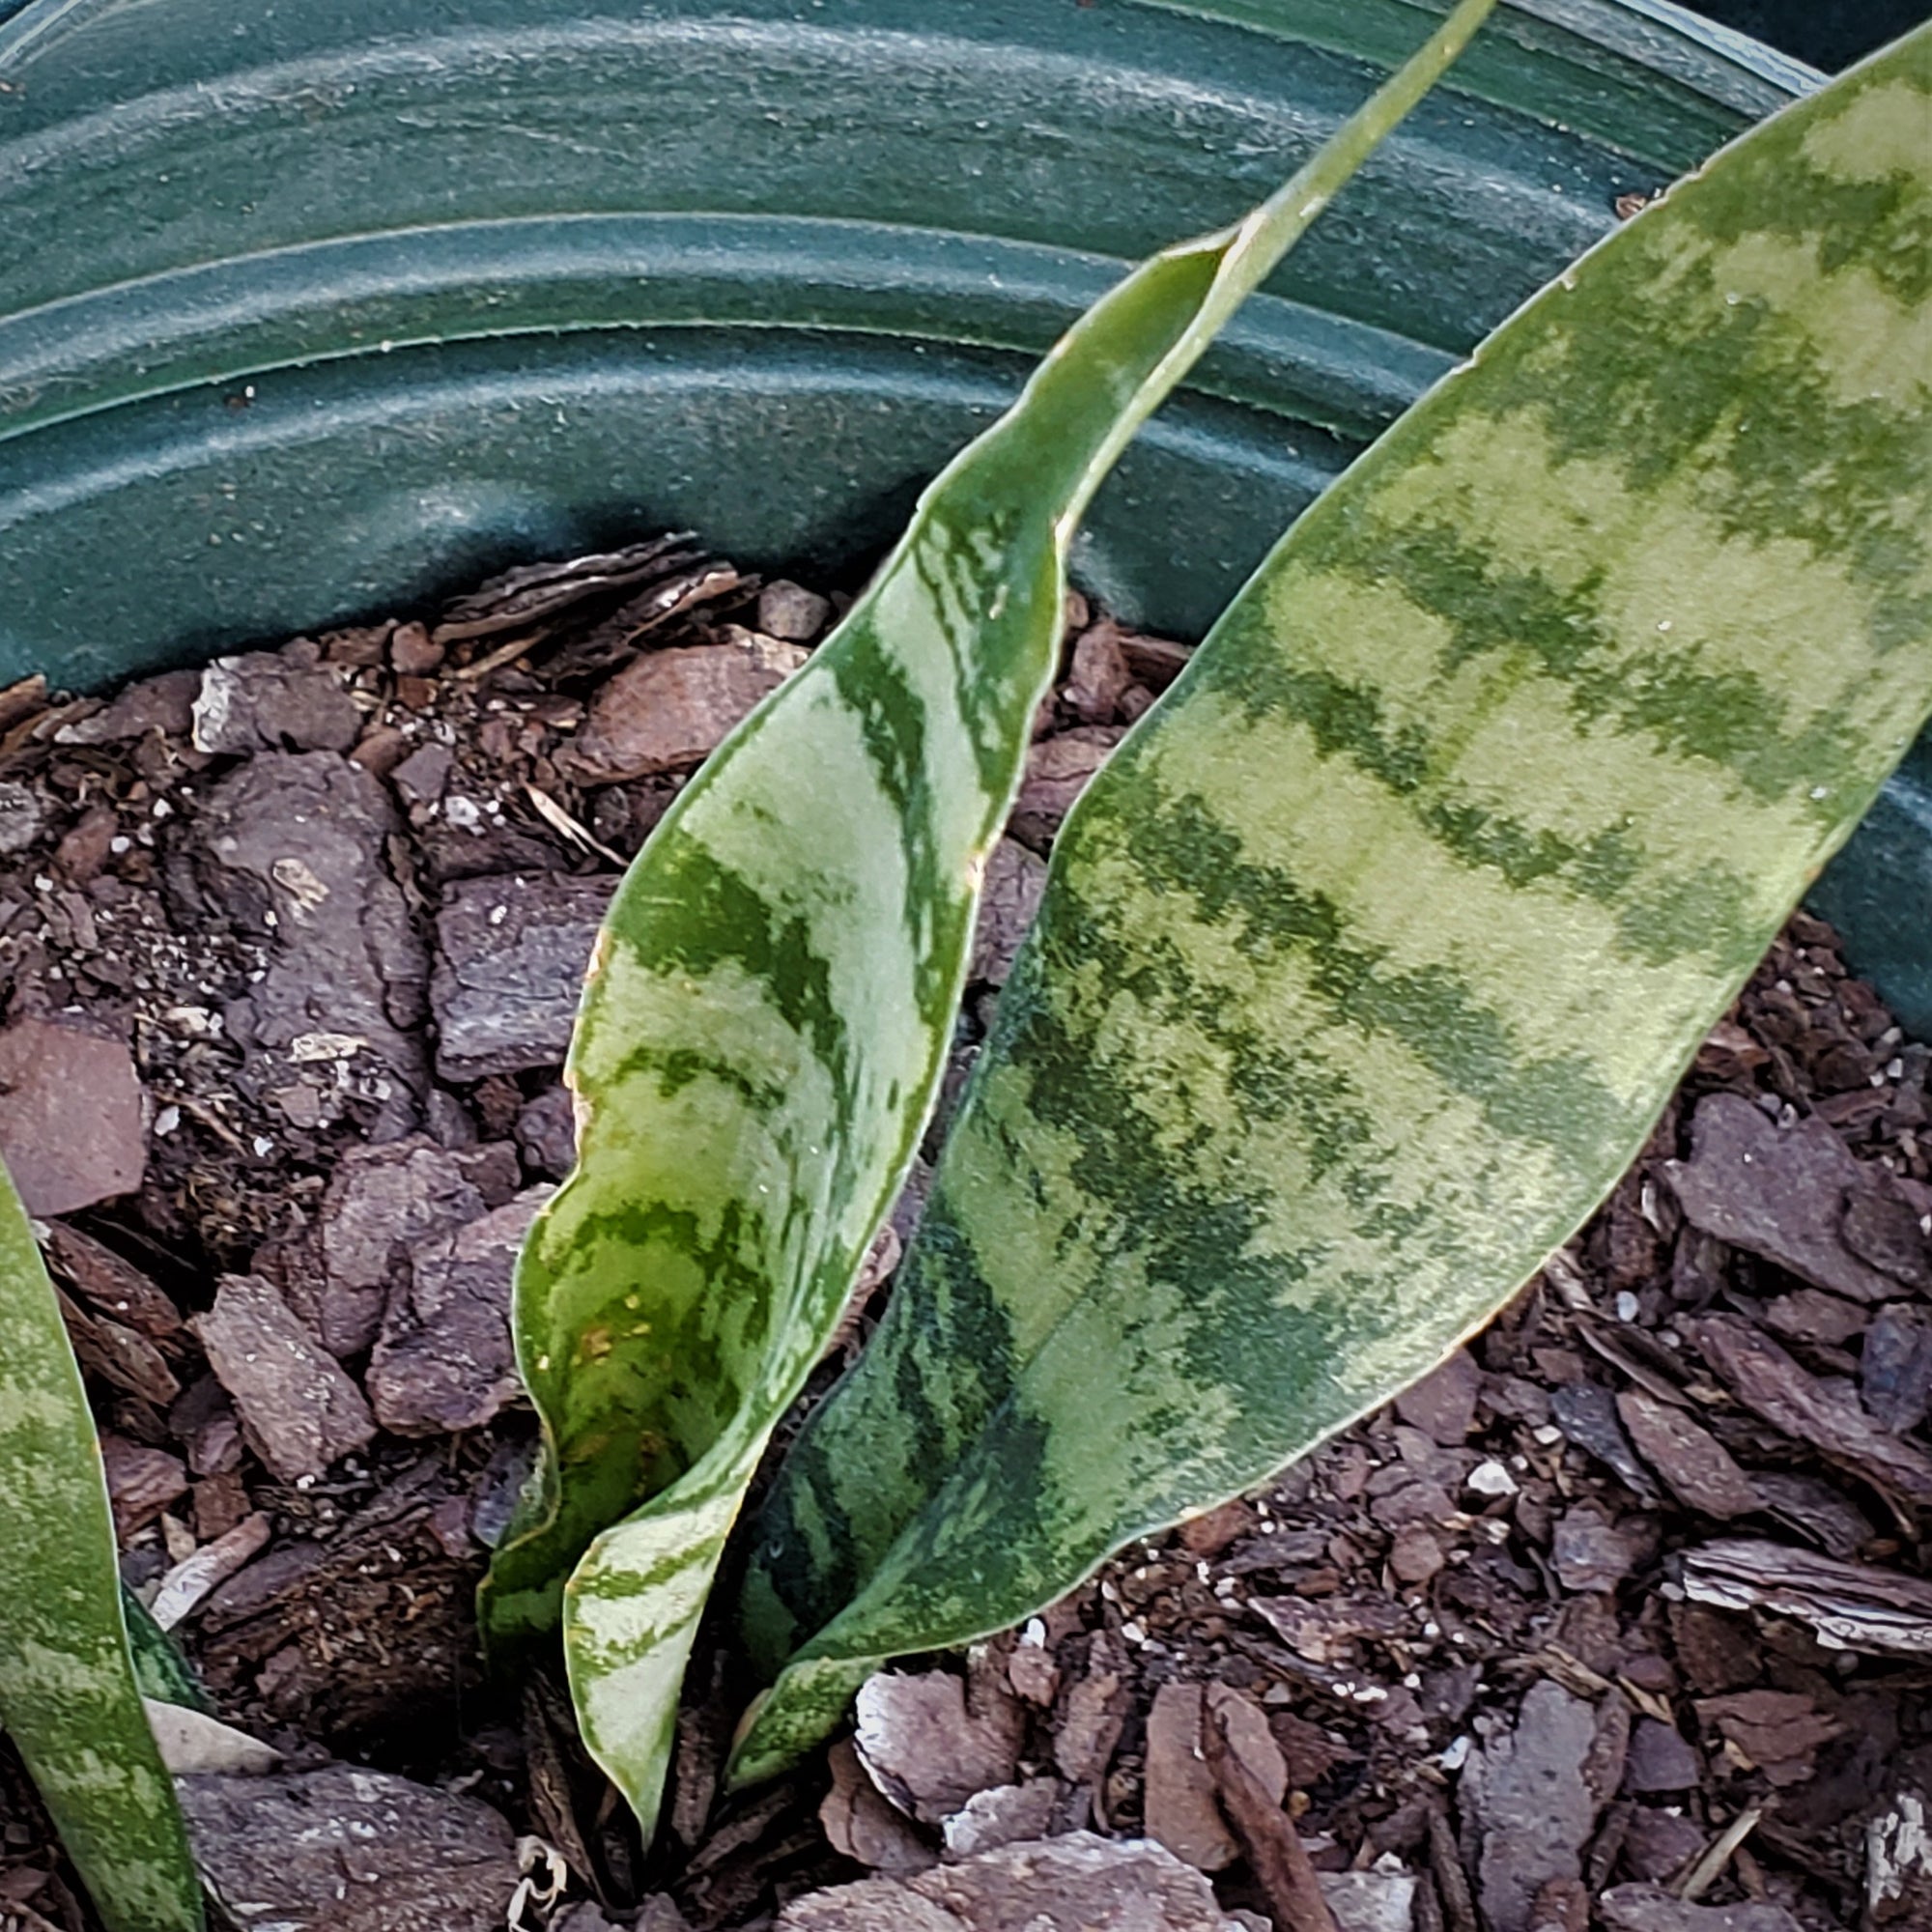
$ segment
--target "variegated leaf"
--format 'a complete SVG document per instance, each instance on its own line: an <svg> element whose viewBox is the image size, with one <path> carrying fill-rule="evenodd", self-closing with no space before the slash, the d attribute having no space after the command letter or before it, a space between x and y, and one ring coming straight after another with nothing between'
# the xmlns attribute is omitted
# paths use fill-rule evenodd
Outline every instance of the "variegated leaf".
<svg viewBox="0 0 1932 1932"><path fill-rule="evenodd" d="M158 1626L149 1608L124 1584L121 1591L122 1608L137 1690L146 1702L168 1704L213 1717L205 1690L172 1636Z"/></svg>
<svg viewBox="0 0 1932 1932"><path fill-rule="evenodd" d="M518 1274L516 1321L519 1360L545 1425L546 1457L484 1593L485 1626L499 1654L563 1621L572 1686L585 1741L648 1826L657 1806L681 1675L723 1543L770 1432L823 1350L932 1104L966 965L980 871L1010 800L1059 639L1066 546L1090 497L1121 449L1228 317L1473 33L1492 0L1464 0L1423 51L1277 195L1236 228L1157 255L1101 301L1049 356L1011 412L957 459L923 497L910 530L833 639L729 738L667 816L624 881L603 934L572 1049L569 1074L581 1103L580 1167L534 1228Z"/></svg>
<svg viewBox="0 0 1932 1932"><path fill-rule="evenodd" d="M791 1659L740 1750L741 1779L774 1770L825 1731L881 1659L979 1637L1059 1597L1121 1544L1240 1491L1395 1392L1483 1321L1590 1212L1635 1152L1684 1065L1810 878L1857 822L1932 703L1932 29L1751 132L1531 301L1307 512L1227 614L1168 699L1116 754L1061 835L1040 919L1005 995L888 1316L865 1358L810 1424L761 1518L748 1624L768 1668Z"/></svg>
<svg viewBox="0 0 1932 1932"><path fill-rule="evenodd" d="M34 1777L65 1847L110 1932L197 1932L203 1923L201 1896L181 1816L143 1708L124 1626L115 1539L94 1426L55 1294L18 1198L0 1168L0 1719Z"/></svg>

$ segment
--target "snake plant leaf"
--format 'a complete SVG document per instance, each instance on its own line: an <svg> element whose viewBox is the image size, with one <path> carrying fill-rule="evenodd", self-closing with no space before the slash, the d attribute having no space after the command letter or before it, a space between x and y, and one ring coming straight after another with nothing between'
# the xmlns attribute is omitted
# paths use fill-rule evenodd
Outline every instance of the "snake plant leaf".
<svg viewBox="0 0 1932 1932"><path fill-rule="evenodd" d="M545 1452L482 1598L485 1628L499 1658L563 1623L566 1660L584 1741L649 1828L656 1811L684 1666L721 1549L772 1429L822 1352L931 1108L963 980L981 869L1009 804L1058 647L1067 543L1090 496L1124 444L1231 314L1477 28L1492 0L1464 0L1419 54L1279 192L1235 228L1156 255L1099 302L1048 356L1012 411L956 459L923 497L910 530L833 638L733 733L664 819L621 886L596 951L568 1066L581 1110L579 1168L531 1231L514 1297L519 1362L543 1422Z"/></svg>
<svg viewBox="0 0 1932 1932"><path fill-rule="evenodd" d="M779 1768L835 1722L851 1690L885 1658L975 1639L1057 1599L1122 1544L1239 1492L1396 1392L1484 1321L1588 1215L1636 1151L1683 1068L1820 866L1851 832L1932 704L1932 28L1747 134L1530 301L1304 514L1217 626L1179 683L1107 765L1062 832L1039 919L1006 991L888 1314L866 1355L807 1426L761 1514L745 1602L749 1635L767 1669L786 1663L736 1754L741 1782Z"/></svg>
<svg viewBox="0 0 1932 1932"><path fill-rule="evenodd" d="M123 1583L121 1600L136 1686L144 1701L171 1705L213 1718L214 1714L203 1685L173 1638L157 1625L148 1607Z"/></svg>
<svg viewBox="0 0 1932 1932"><path fill-rule="evenodd" d="M87 1400L50 1281L17 1195L0 1168L0 1493L4 1493L5 1533L0 1535L0 1721L19 1751L108 1932L200 1932L201 1895L181 1815L144 1711L128 1648L106 1486Z"/></svg>

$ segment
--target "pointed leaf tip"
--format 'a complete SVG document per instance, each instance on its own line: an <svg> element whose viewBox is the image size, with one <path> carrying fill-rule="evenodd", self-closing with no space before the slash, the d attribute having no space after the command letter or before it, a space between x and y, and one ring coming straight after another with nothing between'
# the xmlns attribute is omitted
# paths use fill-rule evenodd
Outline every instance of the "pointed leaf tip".
<svg viewBox="0 0 1932 1932"><path fill-rule="evenodd" d="M663 820L629 872L607 921L604 968L586 990L570 1065L589 1112L575 1173L536 1224L518 1271L518 1356L544 1424L545 1466L493 1565L482 1616L499 1657L560 1628L587 1742L647 1827L655 1819L681 1673L725 1534L772 1429L821 1354L930 1112L966 969L983 860L1009 809L1060 640L1066 546L1081 510L1124 443L1307 224L1301 210L1346 179L1487 11L1491 0L1464 0L1427 49L1319 152L1293 188L1236 230L1159 254L1099 301L1037 369L1018 403L930 486L905 537L831 639L735 730Z"/></svg>
<svg viewBox="0 0 1932 1932"><path fill-rule="evenodd" d="M1748 134L1518 313L1305 514L1065 821L1040 915L1002 997L892 1303L863 1360L810 1420L760 1515L743 1607L753 1647L779 1675L737 1748L740 1780L780 1769L834 1724L854 1686L885 1657L969 1642L1054 1602L1122 1544L1242 1490L1401 1389L1492 1312L1586 1216L1634 1156L1683 1066L1932 706L1932 404L1923 351L1932 207L1932 28Z"/></svg>

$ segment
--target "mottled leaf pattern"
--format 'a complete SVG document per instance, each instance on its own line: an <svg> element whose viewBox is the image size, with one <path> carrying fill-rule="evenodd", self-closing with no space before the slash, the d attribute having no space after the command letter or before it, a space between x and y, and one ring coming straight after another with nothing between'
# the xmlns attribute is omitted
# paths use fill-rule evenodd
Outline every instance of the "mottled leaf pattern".
<svg viewBox="0 0 1932 1932"><path fill-rule="evenodd" d="M0 1169L0 1721L19 1750L109 1932L196 1932L202 1923L201 1896L180 1813L140 1700L124 1625L114 1532L93 1423L55 1295L16 1193Z"/></svg>
<svg viewBox="0 0 1932 1932"><path fill-rule="evenodd" d="M1306 514L1226 615L1179 686L1115 756L1062 834L1040 920L1007 990L886 1321L794 1451L758 1526L747 1625L768 1669L791 1659L739 1752L741 1778L776 1769L835 1722L852 1688L885 1657L973 1639L1052 1601L1122 1543L1245 1488L1402 1387L1483 1321L1591 1210L1636 1151L1682 1068L1819 866L1850 832L1932 703L1932 29L1747 136L1521 310Z"/></svg>
<svg viewBox="0 0 1932 1932"><path fill-rule="evenodd" d="M1014 408L927 491L909 532L835 636L724 745L654 833L619 890L586 990L569 1070L582 1109L579 1169L536 1225L520 1267L515 1314L520 1363L544 1422L547 1455L485 1589L484 1623L499 1657L562 1623L573 1690L586 1742L648 1826L658 1801L683 1667L722 1546L769 1433L823 1349L930 1109L965 970L980 875L1009 805L1059 640L1066 545L1090 496L1130 436L1380 137L1424 92L1487 13L1492 0L1464 0L1425 49L1279 193L1235 229L1157 255L1101 301L1047 358Z"/></svg>
<svg viewBox="0 0 1932 1932"><path fill-rule="evenodd" d="M146 1605L123 1583L121 1601L136 1686L144 1701L170 1704L213 1717L207 1694L174 1639L156 1623Z"/></svg>

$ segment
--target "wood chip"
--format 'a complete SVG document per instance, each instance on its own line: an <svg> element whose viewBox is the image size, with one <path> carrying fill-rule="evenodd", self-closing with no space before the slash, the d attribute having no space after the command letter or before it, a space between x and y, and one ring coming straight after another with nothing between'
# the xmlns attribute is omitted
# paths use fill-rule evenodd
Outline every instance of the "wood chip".
<svg viewBox="0 0 1932 1932"><path fill-rule="evenodd" d="M1589 1932L1589 1896L1580 1880L1558 1878L1548 1882L1540 1889L1532 1906L1531 1922L1538 1932Z"/></svg>
<svg viewBox="0 0 1932 1932"><path fill-rule="evenodd" d="M1255 1531L1261 1520L1248 1502L1238 1498L1216 1506L1185 1520L1177 1528L1182 1548L1194 1558L1219 1558L1236 1542Z"/></svg>
<svg viewBox="0 0 1932 1932"><path fill-rule="evenodd" d="M1568 1438L1605 1463L1634 1494L1647 1501L1661 1500L1661 1492L1645 1464L1637 1457L1623 1429L1611 1392L1595 1381L1577 1380L1556 1388L1549 1397L1551 1417Z"/></svg>
<svg viewBox="0 0 1932 1932"><path fill-rule="evenodd" d="M1225 1704L1209 1711L1201 1732L1204 1755L1214 1779L1229 1825L1238 1841L1281 1932L1337 1932L1336 1923L1307 1851L1287 1813L1253 1770L1238 1741L1237 1720L1234 1708Z"/></svg>
<svg viewBox="0 0 1932 1932"><path fill-rule="evenodd" d="M795 1899L779 1916L777 1932L1235 1932L1204 1877L1151 1841L1112 1841L1083 1832L1012 1845L906 1879L869 1879Z"/></svg>
<svg viewBox="0 0 1932 1932"><path fill-rule="evenodd" d="M110 1432L101 1435L99 1444L117 1533L124 1542L135 1531L156 1519L188 1489L186 1468L180 1458Z"/></svg>
<svg viewBox="0 0 1932 1932"><path fill-rule="evenodd" d="M858 1757L881 1792L908 1815L937 1826L977 1792L1013 1781L1022 1726L1012 1701L982 1698L978 1709L969 1709L965 1684L948 1670L915 1673L881 1672L866 1682L855 1700Z"/></svg>
<svg viewBox="0 0 1932 1932"><path fill-rule="evenodd" d="M1114 1641L1097 1635L1089 1646L1085 1671L1074 1678L1065 1692L1059 1725L1054 1740L1054 1760L1062 1776L1074 1785L1096 1789L1106 1772L1124 1726L1126 1671L1122 1661L1115 1654Z"/></svg>
<svg viewBox="0 0 1932 1932"><path fill-rule="evenodd" d="M147 1166L147 1142L140 1084L131 1056L119 1037L85 1023L22 1016L0 1032L0 1151L28 1213L38 1217L65 1214L139 1188Z"/></svg>
<svg viewBox="0 0 1932 1932"><path fill-rule="evenodd" d="M1435 1532L1419 1522L1408 1522L1398 1528L1392 1539L1388 1555L1390 1572L1399 1583L1411 1586L1425 1583L1444 1569L1447 1559L1441 1541Z"/></svg>
<svg viewBox="0 0 1932 1932"><path fill-rule="evenodd" d="M1893 1304L1877 1312L1866 1334L1860 1363L1861 1395L1866 1409L1881 1428L1897 1435L1919 1427L1932 1407L1932 1321L1926 1315Z"/></svg>
<svg viewBox="0 0 1932 1932"><path fill-rule="evenodd" d="M1151 692L1164 691L1186 666L1192 655L1191 647L1169 640L1125 631L1120 635L1121 649L1134 677Z"/></svg>
<svg viewBox="0 0 1932 1932"><path fill-rule="evenodd" d="M240 1922L292 1932L499 1932L521 1875L513 1834L503 1818L476 1800L434 1790L389 1775L344 1766L258 1776L187 1776L177 1787L194 1837L198 1866L213 1894Z"/></svg>
<svg viewBox="0 0 1932 1932"><path fill-rule="evenodd" d="M192 743L198 751L225 755L279 751L346 753L355 745L363 728L363 715L345 685L341 671L291 647L288 653L254 652L215 660L205 668L192 709Z"/></svg>
<svg viewBox="0 0 1932 1932"><path fill-rule="evenodd" d="M1751 1479L1721 1445L1686 1411L1641 1391L1627 1391L1617 1397L1617 1411L1636 1449L1686 1504L1720 1520L1757 1510L1760 1500Z"/></svg>
<svg viewBox="0 0 1932 1932"><path fill-rule="evenodd" d="M1868 1921L1874 1932L1909 1932L1932 1923L1932 1790L1922 1778L1905 1781L1868 1819L1865 1832L1866 1874L1865 1899Z"/></svg>
<svg viewBox="0 0 1932 1932"><path fill-rule="evenodd" d="M626 868L627 863L623 856L599 840L551 795L535 784L526 782L524 789L533 808L551 828L579 848L601 858L621 872Z"/></svg>
<svg viewBox="0 0 1932 1932"><path fill-rule="evenodd" d="M1830 1555L1844 1559L1856 1558L1877 1533L1871 1520L1838 1488L1816 1477L1776 1471L1753 1472L1752 1481L1764 1511L1814 1542Z"/></svg>
<svg viewBox="0 0 1932 1932"><path fill-rule="evenodd" d="M1841 1236L1848 1197L1875 1184L1832 1126L1812 1117L1781 1129L1746 1097L1726 1091L1700 1100L1693 1119L1693 1157L1687 1163L1669 1163L1665 1171L1690 1221L1713 1236L1770 1260L1815 1286L1867 1302L1897 1293L1897 1283L1848 1249Z"/></svg>
<svg viewBox="0 0 1932 1932"><path fill-rule="evenodd" d="M1878 1426L1848 1389L1822 1381L1805 1371L1779 1346L1738 1316L1713 1315L1684 1323L1704 1357L1744 1403L1770 1423L1868 1481L1889 1497L1918 1506L1932 1505L1932 1458Z"/></svg>
<svg viewBox="0 0 1932 1932"><path fill-rule="evenodd" d="M587 554L560 562L541 562L506 571L447 606L434 633L435 641L442 644L493 636L556 615L590 597L629 587L674 570L691 559L685 550L692 533L670 533L612 552Z"/></svg>
<svg viewBox="0 0 1932 1932"><path fill-rule="evenodd" d="M1700 1755L1673 1725L1646 1716L1634 1725L1625 1762L1625 1789L1640 1795L1671 1794L1698 1790L1702 1785L1706 1772Z"/></svg>
<svg viewBox="0 0 1932 1932"><path fill-rule="evenodd" d="M28 785L10 780L0 781L0 856L11 856L28 851L42 835L46 823L46 809L42 797Z"/></svg>
<svg viewBox="0 0 1932 1932"><path fill-rule="evenodd" d="M1841 1230L1842 1240L1854 1254L1920 1293L1932 1293L1932 1236L1927 1233L1922 1212L1904 1200L1873 1190L1854 1194L1848 1202Z"/></svg>
<svg viewBox="0 0 1932 1932"><path fill-rule="evenodd" d="M557 756L558 765L574 781L593 786L687 769L705 759L745 714L807 661L802 647L736 630L719 643L660 650L641 657L598 691L580 733Z"/></svg>
<svg viewBox="0 0 1932 1932"><path fill-rule="evenodd" d="M485 1425L520 1391L510 1323L511 1286L520 1248L537 1213L554 1190L542 1186L526 1190L512 1201L460 1229L434 1236L415 1247L405 1281L391 1298L364 1380L376 1417L384 1428L399 1435L452 1434Z"/></svg>
<svg viewBox="0 0 1932 1932"><path fill-rule="evenodd" d="M1170 1682L1157 1688L1147 1722L1144 1783L1145 1833L1198 1871L1216 1872L1231 1864L1238 1853L1236 1843L1224 1822L1216 1800L1217 1780L1205 1750L1203 1730L1204 1691L1199 1684Z"/></svg>
<svg viewBox="0 0 1932 1932"><path fill-rule="evenodd" d="M747 582L728 565L702 563L694 568L683 568L626 600L617 610L571 641L552 663L553 675L578 676L610 669L634 656L648 637L702 605L719 603L738 595ZM478 667L457 674L474 675Z"/></svg>
<svg viewBox="0 0 1932 1932"><path fill-rule="evenodd" d="M1473 1427L1482 1382L1481 1372L1467 1350L1459 1349L1429 1374L1395 1397L1396 1413L1406 1423L1424 1432L1436 1443L1446 1447L1460 1447Z"/></svg>
<svg viewBox="0 0 1932 1932"><path fill-rule="evenodd" d="M1697 1711L1701 1722L1732 1747L1732 1758L1763 1772L1774 1785L1783 1786L1809 1779L1818 1748L1845 1732L1843 1723L1820 1712L1811 1698L1802 1693L1761 1688L1699 1700Z"/></svg>
<svg viewBox="0 0 1932 1932"><path fill-rule="evenodd" d="M1483 1916L1492 1932L1533 1932L1529 1916L1538 1891L1552 1878L1580 1878L1582 1850L1593 1829L1597 1807L1583 1774L1596 1735L1592 1706L1551 1681L1534 1684L1523 1698L1515 1729L1492 1737L1480 1752L1472 1753L1463 1780L1463 1803L1472 1805L1481 1837L1480 1876Z"/></svg>
<svg viewBox="0 0 1932 1932"><path fill-rule="evenodd" d="M221 1583L240 1570L268 1545L271 1526L268 1515L258 1512L248 1516L213 1541L195 1550L164 1574L149 1610L157 1628L167 1632L178 1626Z"/></svg>
<svg viewBox="0 0 1932 1932"><path fill-rule="evenodd" d="M1609 1889L1598 1901L1599 1914L1609 1932L1804 1932L1800 1921L1783 1907L1767 1902L1710 1908L1684 1901L1660 1887L1647 1884L1626 1884Z"/></svg>
<svg viewBox="0 0 1932 1932"><path fill-rule="evenodd" d="M1566 1512L1554 1526L1551 1549L1551 1566L1562 1588L1572 1591L1612 1591L1634 1569L1636 1553L1629 1538L1597 1508L1583 1503Z"/></svg>
<svg viewBox="0 0 1932 1932"><path fill-rule="evenodd" d="M1871 1309L1808 1287L1765 1302L1762 1312L1765 1324L1780 1335L1799 1342L1840 1346L1862 1333L1873 1317Z"/></svg>
<svg viewBox="0 0 1932 1932"><path fill-rule="evenodd" d="M1004 986L1020 945L1037 911L1045 886L1046 863L1015 840L1002 838L989 855L982 886L968 980Z"/></svg>
<svg viewBox="0 0 1932 1932"><path fill-rule="evenodd" d="M1472 1887L1448 1819L1439 1804L1433 1804L1428 1808L1427 1821L1431 1872L1435 1881L1448 1932L1478 1932L1478 1921Z"/></svg>
<svg viewBox="0 0 1932 1932"><path fill-rule="evenodd" d="M1317 1883L1339 1932L1414 1932L1419 1886L1417 1878L1407 1872L1372 1868L1340 1872L1317 1872Z"/></svg>
<svg viewBox="0 0 1932 1932"><path fill-rule="evenodd" d="M213 1308L192 1322L216 1377L234 1399L245 1436L271 1471L287 1482L315 1477L341 1456L368 1444L376 1430L362 1394L294 1316L271 1284L260 1276L222 1276Z"/></svg>
<svg viewBox="0 0 1932 1932"><path fill-rule="evenodd" d="M385 1310L407 1282L412 1255L480 1219L513 1192L520 1178L515 1157L506 1148L446 1150L425 1136L415 1135L373 1147L351 1147L335 1164L305 1252L289 1255L285 1267L285 1299L331 1353L342 1359L367 1351L381 1333Z"/></svg>
<svg viewBox="0 0 1932 1932"><path fill-rule="evenodd" d="M46 1248L53 1266L91 1304L154 1342L176 1337L184 1323L179 1308L140 1269L94 1237L60 1221L50 1221L47 1228Z"/></svg>
<svg viewBox="0 0 1932 1932"><path fill-rule="evenodd" d="M1112 724L1122 699L1134 677L1122 647L1120 628L1106 618L1084 631L1075 641L1070 672L1062 695L1067 709L1085 724L1098 725Z"/></svg>
<svg viewBox="0 0 1932 1932"><path fill-rule="evenodd" d="M1400 1603L1378 1595L1357 1594L1315 1599L1293 1596L1253 1598L1248 1606L1267 1622L1295 1654L1316 1664L1330 1664L1351 1657L1355 1641L1360 1637L1400 1638L1411 1633L1415 1617Z"/></svg>
<svg viewBox="0 0 1932 1932"><path fill-rule="evenodd" d="M57 1287L56 1294L75 1355L83 1368L112 1385L163 1408L180 1394L180 1381L155 1345L133 1329L104 1317L91 1316Z"/></svg>
<svg viewBox="0 0 1932 1932"><path fill-rule="evenodd" d="M1766 1609L1806 1622L1824 1645L1879 1655L1932 1656L1932 1583L1874 1565L1847 1562L1760 1540L1727 1538L1685 1551L1680 1559L1684 1589L1691 1602L1732 1610Z"/></svg>
<svg viewBox="0 0 1932 1932"><path fill-rule="evenodd" d="M1662 1806L1634 1805L1630 1810L1628 1826L1621 1849L1622 1865L1637 1880L1658 1884L1665 1884L1683 1874L1705 1848L1705 1833L1691 1820Z"/></svg>
<svg viewBox="0 0 1932 1932"><path fill-rule="evenodd" d="M1068 1791L1057 1778L1043 1777L1017 1784L1003 1785L977 1794L945 1823L943 1833L948 1859L960 1860L1009 1845L1051 1836L1061 1821Z"/></svg>
<svg viewBox="0 0 1932 1932"><path fill-rule="evenodd" d="M860 1762L852 1741L841 1739L832 1748L827 1759L833 1785L818 1809L819 1821L835 1850L870 1869L890 1873L924 1871L937 1862L937 1854L902 1812L882 1795Z"/></svg>
<svg viewBox="0 0 1932 1932"><path fill-rule="evenodd" d="M45 676L39 672L0 688L0 731L5 731L22 720L38 715L44 707L47 686Z"/></svg>
<svg viewBox="0 0 1932 1932"><path fill-rule="evenodd" d="M532 1811L547 1839L555 1845L570 1868L584 1876L597 1870L579 1814L573 1768L582 1769L583 1756L569 1697L547 1669L539 1667L525 1677L522 1700L522 1729Z"/></svg>
<svg viewBox="0 0 1932 1932"><path fill-rule="evenodd" d="M188 831L195 879L212 902L249 910L269 948L267 968L225 1009L228 1031L245 1054L244 1079L263 1090L281 1086L309 1053L362 1055L388 1073L366 1136L377 1141L394 1139L418 1125L418 1098L428 1083L421 1025L428 962L418 928L387 862L387 841L402 824L387 788L369 772L330 753L270 753L248 758L210 787Z"/></svg>
<svg viewBox="0 0 1932 1932"><path fill-rule="evenodd" d="M1037 742L1029 753L1023 781L1014 810L1016 818L1030 819L1047 827L1056 827L1124 734L1124 726L1081 726Z"/></svg>
<svg viewBox="0 0 1932 1932"><path fill-rule="evenodd" d="M513 874L458 880L447 889L436 923L437 955L429 995L439 1027L437 1068L443 1080L460 1085L486 1076L560 1065L567 1048L598 930L618 882L614 877Z"/></svg>

